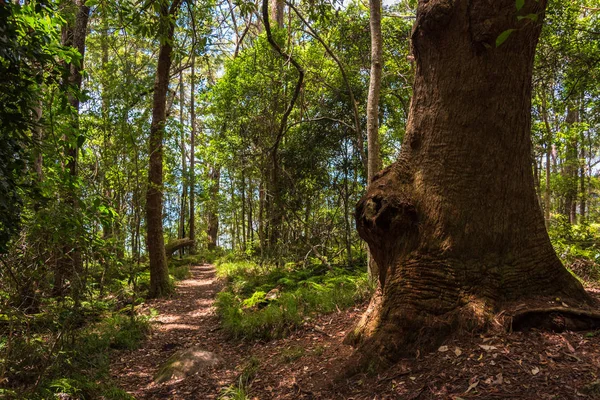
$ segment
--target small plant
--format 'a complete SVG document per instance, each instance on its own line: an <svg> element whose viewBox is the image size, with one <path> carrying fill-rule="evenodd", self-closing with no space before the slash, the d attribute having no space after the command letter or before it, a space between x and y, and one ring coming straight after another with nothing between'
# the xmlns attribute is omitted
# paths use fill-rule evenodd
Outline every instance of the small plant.
<svg viewBox="0 0 600 400"><path fill-rule="evenodd" d="M220 394L218 398L220 400L249 400L250 398L248 394L247 389L240 378L237 384L233 384L223 389Z"/></svg>
<svg viewBox="0 0 600 400"><path fill-rule="evenodd" d="M252 356L244 365L236 383L224 388L219 395L219 400L245 400L250 399L249 394L250 386L257 373L260 366L260 362L256 357Z"/></svg>
<svg viewBox="0 0 600 400"><path fill-rule="evenodd" d="M325 351L326 347L323 345L318 345L312 350L314 355L319 356L321 356Z"/></svg>
<svg viewBox="0 0 600 400"><path fill-rule="evenodd" d="M260 367L260 361L255 356L251 356L246 362L243 367L241 372L240 377L247 385L254 379Z"/></svg>
<svg viewBox="0 0 600 400"><path fill-rule="evenodd" d="M282 350L281 355L282 360L287 363L290 363L304 356L305 354L305 350L303 347L299 346L292 346Z"/></svg>

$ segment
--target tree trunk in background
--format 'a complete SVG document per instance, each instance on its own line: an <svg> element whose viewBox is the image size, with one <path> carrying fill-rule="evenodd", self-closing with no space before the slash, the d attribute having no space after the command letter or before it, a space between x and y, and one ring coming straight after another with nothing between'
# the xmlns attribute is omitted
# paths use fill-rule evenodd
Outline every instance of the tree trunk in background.
<svg viewBox="0 0 600 400"><path fill-rule="evenodd" d="M241 218L240 216L242 238L241 247L242 251L246 251L247 240L246 229L246 182L245 169L243 166L241 169L241 183L240 192L241 200L240 198L241 204Z"/></svg>
<svg viewBox="0 0 600 400"><path fill-rule="evenodd" d="M189 181L190 179L189 188L190 192L189 197L189 238L195 241L195 152L196 130L197 129L196 122L195 99L195 55L192 55L191 66L191 81L190 104L191 133L190 136L190 160ZM191 249L191 253L195 253L195 244Z"/></svg>
<svg viewBox="0 0 600 400"><path fill-rule="evenodd" d="M162 221L163 217L163 149L164 127L166 120L166 104L170 69L172 61L172 44L175 26L174 17L179 5L179 0L174 0L170 7L167 2L162 2L160 8L161 25L159 29L161 39L153 95L153 106L149 140L149 151L150 155L148 177L148 186L146 197L147 244L150 264L150 288L148 296L152 298L163 296L170 291L169 278L165 250Z"/></svg>
<svg viewBox="0 0 600 400"><path fill-rule="evenodd" d="M265 197L264 180L261 178L259 185L259 199L258 222L258 232L260 251L260 255L261 261L264 261L265 253L265 222L264 224Z"/></svg>
<svg viewBox="0 0 600 400"><path fill-rule="evenodd" d="M34 119L35 127L33 136L36 143L37 144L34 148L34 170L36 174L37 181L41 183L44 179L43 170L43 156L42 151L40 147L42 143L43 139L43 130L41 125L42 113L42 100L40 99L37 104L34 110Z"/></svg>
<svg viewBox="0 0 600 400"><path fill-rule="evenodd" d="M279 249L278 244L281 237L283 221L282 198L281 187L280 183L281 167L279 162L278 147L275 147L270 153L271 163L268 177L267 194L266 202L267 206L268 224L267 228L268 236L268 256L275 256Z"/></svg>
<svg viewBox="0 0 600 400"><path fill-rule="evenodd" d="M278 28L283 28L284 24L284 0L270 0L270 20L275 22Z"/></svg>
<svg viewBox="0 0 600 400"><path fill-rule="evenodd" d="M381 0L370 0L370 17L371 51L371 64L369 88L367 106L367 136L368 152L367 181L369 185L381 168L380 144L379 139L379 105L381 81L383 60L382 61L383 54L382 50L383 42L381 28ZM368 269L369 277L374 280L378 278L378 268L376 263L370 253L368 255Z"/></svg>
<svg viewBox="0 0 600 400"><path fill-rule="evenodd" d="M186 145L184 123L185 122L184 115L184 107L185 97L183 79L183 72L180 72L179 81L179 86L180 90L179 97L180 108L179 112L181 129L180 141L181 151L182 184L182 190L180 206L179 237L182 239L186 237L186 232L185 230L186 226L185 221L187 212L186 208L187 204L187 164ZM184 248L180 249L181 257L184 253L185 249Z"/></svg>
<svg viewBox="0 0 600 400"><path fill-rule="evenodd" d="M476 1L420 0L412 38L416 69L414 91L404 143L397 161L378 175L357 207L356 216L359 235L366 240L379 267L380 290L359 325L348 337L349 341L362 343L357 355L360 364L370 361L393 361L404 355L414 355L418 348L428 351L438 346L444 338L460 329L472 331L486 327L495 312L534 297L559 297L568 303L589 300L581 284L562 266L551 245L535 193L531 165L531 77L535 49L542 22L517 21L514 0ZM525 2L520 14L543 13L546 1ZM496 48L495 41L501 32L518 27L504 44Z"/></svg>
<svg viewBox="0 0 600 400"><path fill-rule="evenodd" d="M546 129L546 139L545 178L544 208L544 215L546 227L548 227L550 222L551 194L551 169L552 147L552 131L549 123L547 107L546 96L545 91L542 95L542 116Z"/></svg>
<svg viewBox="0 0 600 400"><path fill-rule="evenodd" d="M217 245L219 222L218 209L218 197L220 185L220 178L221 170L220 165L215 165L210 169L209 178L211 185L209 190L210 198L208 203L207 218L207 245L209 250L216 249Z"/></svg>
<svg viewBox="0 0 600 400"><path fill-rule="evenodd" d="M577 189L578 183L578 172L579 168L578 153L577 146L578 148L577 138L572 133L572 126L579 120L579 113L577 108L573 107L568 110L566 121L568 131L570 135L566 145L564 165L563 170L563 174L566 185L563 214L568 217L569 222L572 224L576 224Z"/></svg>
<svg viewBox="0 0 600 400"><path fill-rule="evenodd" d="M70 64L67 69L66 83L71 87L75 87L78 93L81 89L82 74L85 52L85 44L90 8L86 6L84 0L73 0L71 4L76 9L74 24L65 28L62 35L62 44L76 49L81 55L79 62ZM63 248L63 254L55 272L53 292L58 295L62 293L65 277L71 280L72 295L77 303L81 289L81 274L83 270L83 262L80 248L77 237L71 236L78 236L78 232L73 232L67 240ZM78 171L78 155L79 149L78 142L80 133L79 116L80 100L77 94L65 87L72 114L70 118L70 130L67 140L67 146L66 150L67 160L66 167L73 183L77 179ZM76 218L78 205L77 195L71 192L66 195L66 201L70 203L73 210L72 218Z"/></svg>
<svg viewBox="0 0 600 400"><path fill-rule="evenodd" d="M586 174L585 170L586 162L585 162L587 154L586 155L585 136L582 130L580 137L580 150L581 148L580 157L579 179L580 183L580 222L583 223L586 221L586 205L587 197L586 178Z"/></svg>
<svg viewBox="0 0 600 400"><path fill-rule="evenodd" d="M253 219L253 191L254 193L251 176L248 181L248 194L247 198L248 202L248 214L247 212L248 217L247 228L247 237L254 247L254 240Z"/></svg>

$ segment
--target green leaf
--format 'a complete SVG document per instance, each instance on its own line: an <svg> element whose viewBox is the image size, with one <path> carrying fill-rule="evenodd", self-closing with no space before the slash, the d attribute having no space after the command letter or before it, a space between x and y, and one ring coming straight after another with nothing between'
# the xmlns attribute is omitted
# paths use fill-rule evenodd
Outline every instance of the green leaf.
<svg viewBox="0 0 600 400"><path fill-rule="evenodd" d="M85 2L85 6L90 7L92 7L98 4L100 2L97 0L88 0Z"/></svg>
<svg viewBox="0 0 600 400"><path fill-rule="evenodd" d="M525 1L526 0L516 0L516 7L517 11L521 10L524 5Z"/></svg>
<svg viewBox="0 0 600 400"><path fill-rule="evenodd" d="M535 22L538 20L539 16L538 14L534 13L523 16L517 16L517 18L518 20L529 19Z"/></svg>
<svg viewBox="0 0 600 400"><path fill-rule="evenodd" d="M515 30L516 29L508 29L500 34L497 38L496 41L496 47L498 47L502 45Z"/></svg>

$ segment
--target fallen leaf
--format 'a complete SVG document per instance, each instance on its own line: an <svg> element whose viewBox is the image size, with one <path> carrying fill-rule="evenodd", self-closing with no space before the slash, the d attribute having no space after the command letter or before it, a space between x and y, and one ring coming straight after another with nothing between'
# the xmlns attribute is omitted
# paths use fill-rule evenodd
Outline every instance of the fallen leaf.
<svg viewBox="0 0 600 400"><path fill-rule="evenodd" d="M531 371L532 375L534 375L534 376L538 374L540 370L539 369L538 367L534 367Z"/></svg>
<svg viewBox="0 0 600 400"><path fill-rule="evenodd" d="M440 346L438 349L439 352L445 352L449 350L448 346L444 345L445 346Z"/></svg>
<svg viewBox="0 0 600 400"><path fill-rule="evenodd" d="M566 338L563 338L568 349L571 353L575 353L575 349L574 348Z"/></svg>
<svg viewBox="0 0 600 400"><path fill-rule="evenodd" d="M457 347L456 347L454 351L454 352L456 356L460 356L462 353L461 349Z"/></svg>
<svg viewBox="0 0 600 400"><path fill-rule="evenodd" d="M464 392L467 393L473 389L476 388L479 383L479 381L476 381L470 385L469 386L467 390Z"/></svg>
<svg viewBox="0 0 600 400"><path fill-rule="evenodd" d="M492 384L497 385L502 385L504 381L502 373L498 373L495 378L492 382Z"/></svg>
<svg viewBox="0 0 600 400"><path fill-rule="evenodd" d="M484 345L480 344L479 347L486 351L496 350L497 348L497 347L490 345Z"/></svg>

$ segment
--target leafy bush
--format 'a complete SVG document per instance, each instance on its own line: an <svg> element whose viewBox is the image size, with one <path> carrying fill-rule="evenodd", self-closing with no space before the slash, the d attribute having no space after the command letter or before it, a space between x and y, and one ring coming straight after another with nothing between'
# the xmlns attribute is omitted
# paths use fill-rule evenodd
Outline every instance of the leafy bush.
<svg viewBox="0 0 600 400"><path fill-rule="evenodd" d="M600 226L597 224L583 224L571 225L566 216L558 216L553 219L548 231L555 250L557 254L568 268L584 281L596 281L600 279Z"/></svg>
<svg viewBox="0 0 600 400"><path fill-rule="evenodd" d="M310 268L300 268L293 263L280 268L269 266L263 266L247 261L241 262L225 262L217 264L217 276L227 281L227 287L217 295L216 306L224 328L233 338L262 339L270 339L284 336L303 323L305 319L316 313L330 313L350 306L366 299L372 294L373 286L365 272L338 268L330 270L321 266L314 266Z"/></svg>
<svg viewBox="0 0 600 400"><path fill-rule="evenodd" d="M62 393L75 398L82 398L129 399L133 398L112 384L109 378L109 354L111 349L136 349L149 331L149 317L133 317L114 313L94 324L78 329L60 327L55 331L47 331L43 334L24 336L20 335L10 339L5 336L0 336L0 358L5 366L4 375L13 390L12 394L4 393L10 398L42 399L53 398L55 394ZM20 390L23 394L17 395Z"/></svg>

